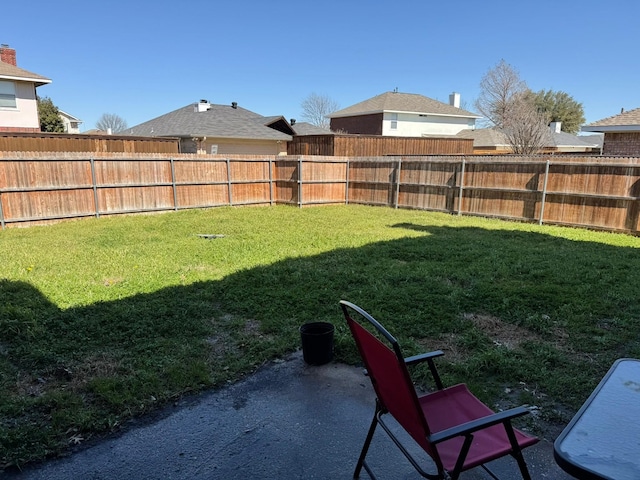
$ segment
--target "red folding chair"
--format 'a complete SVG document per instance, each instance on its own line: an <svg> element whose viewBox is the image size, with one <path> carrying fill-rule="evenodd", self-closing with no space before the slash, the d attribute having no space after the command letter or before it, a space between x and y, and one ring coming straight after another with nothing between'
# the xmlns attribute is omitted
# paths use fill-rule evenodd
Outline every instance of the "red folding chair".
<svg viewBox="0 0 640 480"><path fill-rule="evenodd" d="M444 354L441 350L405 358L396 339L370 315L359 307L347 301L339 301L377 396L375 412L353 476L358 479L363 466L371 478L375 477L365 459L378 423L382 427L423 478L457 480L461 472L480 466L493 478L498 479L484 464L510 454L516 459L523 479L531 480L521 449L537 443L538 439L513 428L511 420L529 413L523 406L496 413L474 396L463 383L444 389L433 359ZM433 460L435 473L427 473L382 418L387 414L391 415L397 422ZM437 388L434 392L418 396L414 387L407 366L426 361Z"/></svg>

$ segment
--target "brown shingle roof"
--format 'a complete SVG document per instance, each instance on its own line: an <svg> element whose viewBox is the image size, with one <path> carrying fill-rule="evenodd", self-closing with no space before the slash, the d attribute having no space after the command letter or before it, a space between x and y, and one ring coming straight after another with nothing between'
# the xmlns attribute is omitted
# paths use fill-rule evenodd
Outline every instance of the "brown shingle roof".
<svg viewBox="0 0 640 480"><path fill-rule="evenodd" d="M51 80L42 76L28 71L13 65L0 61L0 78L7 79L33 82L38 86L51 83Z"/></svg>
<svg viewBox="0 0 640 480"><path fill-rule="evenodd" d="M405 112L464 117L481 118L476 114L430 98L422 95L396 92L387 92L374 97L341 110L332 113L326 116L329 118L342 117L376 113L387 112Z"/></svg>
<svg viewBox="0 0 640 480"><path fill-rule="evenodd" d="M613 131L621 129L628 131L640 131L640 108L637 108L591 123L581 128L584 131Z"/></svg>

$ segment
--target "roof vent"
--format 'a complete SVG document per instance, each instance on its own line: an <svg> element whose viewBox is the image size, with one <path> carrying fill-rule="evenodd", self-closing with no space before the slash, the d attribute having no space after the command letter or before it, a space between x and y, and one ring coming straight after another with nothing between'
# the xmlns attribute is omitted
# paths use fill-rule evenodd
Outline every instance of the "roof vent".
<svg viewBox="0 0 640 480"><path fill-rule="evenodd" d="M232 102L231 105L233 109L237 109L237 102Z"/></svg>
<svg viewBox="0 0 640 480"><path fill-rule="evenodd" d="M290 125L292 125L292 126L296 124L296 119L292 118L290 120Z"/></svg>

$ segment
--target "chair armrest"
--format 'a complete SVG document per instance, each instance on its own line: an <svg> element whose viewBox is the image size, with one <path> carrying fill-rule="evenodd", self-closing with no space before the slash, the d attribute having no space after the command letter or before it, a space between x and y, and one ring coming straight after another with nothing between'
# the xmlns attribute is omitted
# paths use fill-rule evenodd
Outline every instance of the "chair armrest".
<svg viewBox="0 0 640 480"><path fill-rule="evenodd" d="M530 411L524 407L521 406L504 411L492 414L482 418L461 424L433 434L429 436L429 440L433 443L439 443L450 439L456 437L468 434L501 423L509 422L510 420L530 413Z"/></svg>
<svg viewBox="0 0 640 480"><path fill-rule="evenodd" d="M440 356L443 356L445 353L440 350L430 352L408 357L404 359L405 363L407 366L416 364L424 361L428 361L428 366L435 383L438 390L443 390L443 385L437 370L435 363L433 359Z"/></svg>
<svg viewBox="0 0 640 480"><path fill-rule="evenodd" d="M430 352L412 356L404 359L406 365L411 365L415 364L434 358L444 355L444 351L438 350L436 351Z"/></svg>

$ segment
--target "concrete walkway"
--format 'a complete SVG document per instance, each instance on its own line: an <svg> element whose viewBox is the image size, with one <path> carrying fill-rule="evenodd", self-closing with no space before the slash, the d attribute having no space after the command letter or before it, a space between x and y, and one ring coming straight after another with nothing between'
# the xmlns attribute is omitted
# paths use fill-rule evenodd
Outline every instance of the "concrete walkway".
<svg viewBox="0 0 640 480"><path fill-rule="evenodd" d="M274 362L241 382L220 390L192 397L165 409L153 418L133 425L124 432L78 451L67 457L31 467L20 473L4 473L4 478L36 480L99 479L262 479L350 479L373 412L374 396L370 383L359 368L333 363L318 367L306 366L299 352L281 362ZM381 430L374 437L369 459L374 471L381 480L414 479L420 478ZM545 439L526 450L525 455L533 479L570 479L556 465L553 458L551 439ZM491 468L504 480L520 478L515 461L509 457L492 463ZM466 480L490 478L481 468L461 475Z"/></svg>

